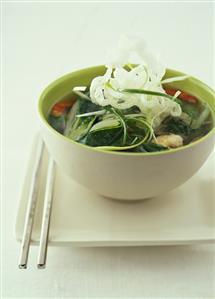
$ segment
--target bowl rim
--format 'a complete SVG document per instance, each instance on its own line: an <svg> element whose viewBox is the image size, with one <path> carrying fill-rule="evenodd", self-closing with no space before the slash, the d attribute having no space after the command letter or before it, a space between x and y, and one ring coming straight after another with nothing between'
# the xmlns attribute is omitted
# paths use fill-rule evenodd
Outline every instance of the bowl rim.
<svg viewBox="0 0 215 299"><path fill-rule="evenodd" d="M95 68L100 68L105 66L103 65L98 65L76 70L66 74L60 77L53 81L44 89L39 98L38 106L38 110L39 116L43 124L57 137L61 138L65 141L70 143L95 152L100 153L104 153L109 155L126 156L134 156L132 157L141 156L154 156L165 155L174 153L182 151L193 147L201 143L207 139L215 133L215 126L205 135L197 140L181 147L173 149L170 149L166 151L152 152L134 152L112 151L106 150L101 148L93 147L80 143L68 138L55 130L48 122L45 117L43 113L43 109L42 108L45 96L50 90L68 78L75 73L83 72L86 71L95 70ZM193 76L189 76L189 79L193 81L205 89L215 98L215 91L209 86ZM178 75L182 76L186 74L177 70L167 68L166 70L174 72ZM212 111L214 118L215 117L215 113Z"/></svg>

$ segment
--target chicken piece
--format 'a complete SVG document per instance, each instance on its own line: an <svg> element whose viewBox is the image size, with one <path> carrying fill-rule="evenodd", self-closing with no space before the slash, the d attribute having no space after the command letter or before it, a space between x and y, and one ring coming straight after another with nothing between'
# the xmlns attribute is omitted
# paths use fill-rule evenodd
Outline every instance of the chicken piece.
<svg viewBox="0 0 215 299"><path fill-rule="evenodd" d="M157 137L156 140L157 138L157 143L161 145L166 147L175 148L183 146L183 138L179 135L173 134L169 134L171 135L162 135Z"/></svg>

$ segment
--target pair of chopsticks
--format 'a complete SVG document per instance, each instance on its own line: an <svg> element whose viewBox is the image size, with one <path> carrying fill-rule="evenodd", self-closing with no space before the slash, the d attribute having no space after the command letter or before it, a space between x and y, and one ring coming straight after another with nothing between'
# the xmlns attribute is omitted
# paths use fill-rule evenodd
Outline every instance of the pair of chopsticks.
<svg viewBox="0 0 215 299"><path fill-rule="evenodd" d="M21 251L19 261L19 269L26 269L28 260L30 245L35 213L38 194L39 188L39 180L41 167L42 163L42 159L44 148L44 141L40 138L39 140L35 157L35 161L34 168L32 174L30 189L29 194L29 199L27 208L25 221L23 234L21 246ZM46 262L48 243L49 232L51 212L53 194L53 190L55 173L55 164L52 158L50 158L48 168L46 185L45 192L44 204L42 222L40 239L39 246L39 250L37 266L40 270L46 267Z"/></svg>

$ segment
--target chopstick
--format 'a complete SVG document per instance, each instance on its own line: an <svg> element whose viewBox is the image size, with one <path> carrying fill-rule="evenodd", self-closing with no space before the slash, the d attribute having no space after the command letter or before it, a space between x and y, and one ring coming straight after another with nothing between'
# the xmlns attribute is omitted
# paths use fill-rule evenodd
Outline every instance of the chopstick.
<svg viewBox="0 0 215 299"><path fill-rule="evenodd" d="M24 228L21 246L21 251L19 261L19 265L18 265L20 269L26 269L28 260L29 250L31 238L35 212L37 199L38 191L40 169L41 167L42 157L44 146L43 140L40 138L38 142L34 166L31 181L29 195L29 199L26 214Z"/></svg>
<svg viewBox="0 0 215 299"><path fill-rule="evenodd" d="M55 164L54 160L50 157L49 163L47 177L46 187L45 194L44 207L43 211L42 224L40 240L39 247L39 252L37 265L38 269L44 269L46 265L47 250L48 244L49 230L50 224L51 212L53 197L53 191L55 175Z"/></svg>

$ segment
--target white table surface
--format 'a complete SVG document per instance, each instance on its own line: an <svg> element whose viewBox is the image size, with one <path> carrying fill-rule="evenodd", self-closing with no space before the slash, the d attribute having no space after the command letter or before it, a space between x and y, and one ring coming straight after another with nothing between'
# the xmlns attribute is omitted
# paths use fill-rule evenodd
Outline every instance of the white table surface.
<svg viewBox="0 0 215 299"><path fill-rule="evenodd" d="M58 3L26 3L5 1L3 5L3 161L2 240L3 259L2 298L106 298L211 298L215 296L214 283L215 270L214 245L167 247L127 248L49 248L47 270L36 270L37 248L32 248L29 261L29 269L20 271L17 267L20 245L16 243L13 234L17 206L28 155L32 140L39 127L39 123L36 110L38 97L43 88L55 78L78 68L102 63L107 48L115 44L121 34L139 34L145 37L162 56L169 67L175 68L196 76L212 86L214 82L213 58L213 14L212 3L188 3L182 2L154 3Z"/></svg>

